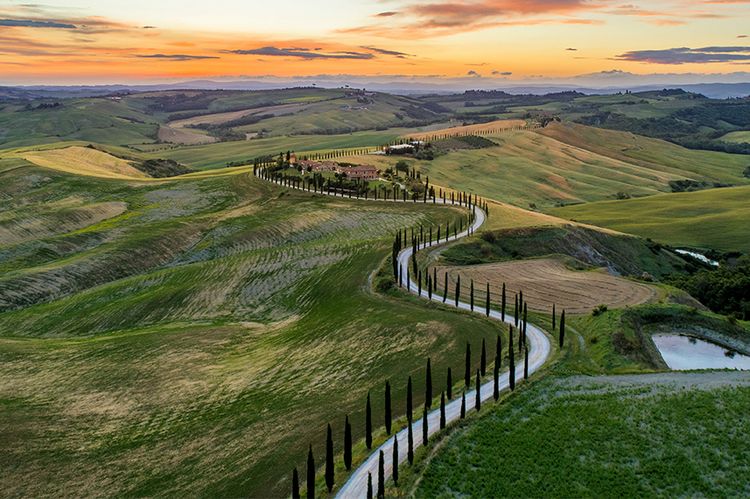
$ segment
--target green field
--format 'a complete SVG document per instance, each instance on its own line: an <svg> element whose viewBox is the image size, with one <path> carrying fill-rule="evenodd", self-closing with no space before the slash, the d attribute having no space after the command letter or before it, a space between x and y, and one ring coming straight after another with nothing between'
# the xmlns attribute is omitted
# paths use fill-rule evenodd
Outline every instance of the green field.
<svg viewBox="0 0 750 499"><path fill-rule="evenodd" d="M750 252L750 225L746 222L750 216L750 186L732 188L714 189L699 192L667 194L638 199L592 203L549 210L552 214L565 218L593 224L635 234L673 245L705 249Z"/></svg>
<svg viewBox="0 0 750 499"><path fill-rule="evenodd" d="M741 143L750 143L750 131L738 131L734 132L731 132L721 137L721 140L726 142Z"/></svg>
<svg viewBox="0 0 750 499"><path fill-rule="evenodd" d="M288 492L291 467L303 465L308 442L322 455L326 422L333 422L338 433L347 412L353 419L356 440L362 437L366 390L380 391L386 378L392 380L396 414L402 414L406 376L414 375L417 406L421 398L425 357L430 354L436 379L443 379L446 366L462 366L465 343L494 338L499 328L484 319L373 291L369 278L390 250L391 238L397 228L448 221L461 213L453 209L415 205L364 204L287 192L242 174L166 182L138 182L81 177L26 166L2 173L0 224L1 237L0 324L0 426L13 429L1 437L0 482L10 495L283 495ZM382 414L381 397L373 397L375 415Z"/></svg>

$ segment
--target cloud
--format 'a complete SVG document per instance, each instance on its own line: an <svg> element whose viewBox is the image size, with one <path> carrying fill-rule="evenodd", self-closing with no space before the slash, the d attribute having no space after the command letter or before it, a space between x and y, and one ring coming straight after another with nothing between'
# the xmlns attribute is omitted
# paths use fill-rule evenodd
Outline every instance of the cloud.
<svg viewBox="0 0 750 499"><path fill-rule="evenodd" d="M76 25L72 24L49 20L14 19L0 19L0 26L5 27L18 27L41 28L71 29L77 29Z"/></svg>
<svg viewBox="0 0 750 499"><path fill-rule="evenodd" d="M569 47L564 50L568 51L578 51L578 49L576 48Z"/></svg>
<svg viewBox="0 0 750 499"><path fill-rule="evenodd" d="M135 57L147 59L157 59L173 61L189 61L193 60L216 59L220 58L216 56L192 55L188 54L164 54L159 53L155 54L151 54L135 55Z"/></svg>
<svg viewBox="0 0 750 499"><path fill-rule="evenodd" d="M503 71L494 70L491 74L495 76L511 76L513 73L509 71Z"/></svg>
<svg viewBox="0 0 750 499"><path fill-rule="evenodd" d="M748 38L748 35L738 35L737 38Z"/></svg>
<svg viewBox="0 0 750 499"><path fill-rule="evenodd" d="M411 57L412 55L402 52L391 50L383 49L375 47L369 46L361 46L360 48L379 54L393 56L398 58L402 58Z"/></svg>
<svg viewBox="0 0 750 499"><path fill-rule="evenodd" d="M745 62L750 61L750 46L713 46L693 49L684 47L656 50L644 50L627 52L616 56L614 60L640 62L671 65L715 63Z"/></svg>
<svg viewBox="0 0 750 499"><path fill-rule="evenodd" d="M469 71L468 71L466 75L472 77L481 77L481 76L477 71L471 70Z"/></svg>
<svg viewBox="0 0 750 499"><path fill-rule="evenodd" d="M367 53L351 51L345 51L324 53L303 48L281 48L270 46L266 46L257 49L243 50L242 49L225 51L225 52L240 55L258 55L276 57L290 57L308 60L317 59L353 59L366 60L373 59L376 57L371 53Z"/></svg>
<svg viewBox="0 0 750 499"><path fill-rule="evenodd" d="M398 15L398 12L394 11L384 11L386 12L381 12L377 14L374 15L374 17L390 17Z"/></svg>

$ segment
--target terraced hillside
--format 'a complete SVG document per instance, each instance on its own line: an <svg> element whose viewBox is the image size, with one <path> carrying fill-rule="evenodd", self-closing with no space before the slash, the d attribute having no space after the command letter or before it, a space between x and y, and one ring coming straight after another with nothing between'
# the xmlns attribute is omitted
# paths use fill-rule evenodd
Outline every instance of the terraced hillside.
<svg viewBox="0 0 750 499"><path fill-rule="evenodd" d="M392 379L395 414L402 414L406 376L415 376L415 403L419 404L425 352L430 352L435 373L462 362L464 343L496 338L497 325L454 311L372 292L371 274L388 253L395 229L446 221L460 214L451 208L350 202L280 190L242 173L148 182L78 176L31 166L23 166L1 172L0 328L0 426L13 429L1 438L0 481L11 495L285 495L292 466L301 465L308 442L322 453L326 422L339 424L347 413L352 417L356 441L362 436L365 391L381 389L386 377ZM382 415L381 397L374 397L373 412Z"/></svg>

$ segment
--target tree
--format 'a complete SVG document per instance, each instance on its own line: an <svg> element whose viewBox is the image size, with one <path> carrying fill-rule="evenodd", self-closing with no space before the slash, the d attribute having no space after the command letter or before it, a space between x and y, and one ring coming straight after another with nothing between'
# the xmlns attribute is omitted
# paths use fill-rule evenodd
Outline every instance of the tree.
<svg viewBox="0 0 750 499"><path fill-rule="evenodd" d="M560 317L559 334L559 344L560 348L562 348L564 344L565 326L565 310L563 310Z"/></svg>
<svg viewBox="0 0 750 499"><path fill-rule="evenodd" d="M526 301L524 304L523 311L523 343L524 347L526 346L527 324L527 315L528 309Z"/></svg>
<svg viewBox="0 0 750 499"><path fill-rule="evenodd" d="M308 454L307 463L307 468L306 472L307 476L307 484L306 482L307 495L306 493L308 499L314 499L315 495L315 464L312 450L312 446L310 445Z"/></svg>
<svg viewBox="0 0 750 499"><path fill-rule="evenodd" d="M379 455L378 473L378 477L377 498L383 498L385 494L385 482L384 459L384 454L382 450L380 450Z"/></svg>
<svg viewBox="0 0 750 499"><path fill-rule="evenodd" d="M295 499L300 499L299 479L298 474L298 473L296 466L293 470L292 483L292 498Z"/></svg>
<svg viewBox="0 0 750 499"><path fill-rule="evenodd" d="M448 291L448 274L449 273L445 272L445 281L444 288L443 303L446 303Z"/></svg>
<svg viewBox="0 0 750 499"><path fill-rule="evenodd" d="M366 412L366 420L365 429L366 445L367 449L371 449L372 445L372 419L371 406L370 395L369 390L367 395Z"/></svg>
<svg viewBox="0 0 750 499"><path fill-rule="evenodd" d="M347 471L351 471L352 459L352 428L347 415L345 419L344 451L344 463Z"/></svg>
<svg viewBox="0 0 750 499"><path fill-rule="evenodd" d="M441 392L440 414L440 428L441 430L445 428L446 424L445 402L445 392Z"/></svg>
<svg viewBox="0 0 750 499"><path fill-rule="evenodd" d="M332 429L329 422L327 429L326 450L325 481L329 492L331 492L334 484L334 455L333 442Z"/></svg>
<svg viewBox="0 0 750 499"><path fill-rule="evenodd" d="M514 330L512 326L509 329L509 345L508 349L509 355L509 385L511 390L514 390L515 386L515 364L514 355L513 340Z"/></svg>
<svg viewBox="0 0 750 499"><path fill-rule="evenodd" d="M428 407L425 405L423 413L422 432L423 441L423 445L426 446L428 442Z"/></svg>
<svg viewBox="0 0 750 499"><path fill-rule="evenodd" d="M556 328L556 308L555 304L553 304L552 313L552 331L554 332Z"/></svg>
<svg viewBox="0 0 750 499"><path fill-rule="evenodd" d="M505 321L506 301L506 286L504 282L502 286L501 307L501 317L503 321Z"/></svg>
<svg viewBox="0 0 750 499"><path fill-rule="evenodd" d="M412 384L412 379L409 375L407 386L407 405L406 409L407 413L407 419L410 423L412 420L413 413L412 409L413 407Z"/></svg>
<svg viewBox="0 0 750 499"><path fill-rule="evenodd" d="M518 294L515 295L514 306L514 323L515 327L518 327L519 311L519 309Z"/></svg>
<svg viewBox="0 0 750 499"><path fill-rule="evenodd" d="M463 391L462 394L462 399L460 411L460 418L463 419L465 418L466 410L465 395L465 391Z"/></svg>
<svg viewBox="0 0 750 499"><path fill-rule="evenodd" d="M482 345L480 361L480 368L482 376L485 376L486 372L486 366L487 362L486 357L486 343L484 337L482 340Z"/></svg>
<svg viewBox="0 0 750 499"><path fill-rule="evenodd" d="M499 370L500 368L498 359L496 356L496 360L494 365L493 374L493 396L496 401L499 399Z"/></svg>
<svg viewBox="0 0 750 499"><path fill-rule="evenodd" d="M413 436L413 427L412 422L410 419L408 422L407 434L408 440L407 456L409 464L413 464L414 457Z"/></svg>
<svg viewBox="0 0 750 499"><path fill-rule="evenodd" d="M481 386L480 371L478 368L476 375L476 394L475 407L478 412L481 408Z"/></svg>
<svg viewBox="0 0 750 499"><path fill-rule="evenodd" d="M490 286L488 281L486 288L486 316L490 317Z"/></svg>
<svg viewBox="0 0 750 499"><path fill-rule="evenodd" d="M398 473L399 459L398 440L397 435L394 435L393 445L392 466L392 474L393 480L395 485L398 486Z"/></svg>
<svg viewBox="0 0 750 499"><path fill-rule="evenodd" d="M471 343L467 342L465 360L465 386L468 388L471 382L471 355L470 344Z"/></svg>
<svg viewBox="0 0 750 499"><path fill-rule="evenodd" d="M474 309L474 286L473 279L471 279L470 282L470 308L472 312Z"/></svg>
<svg viewBox="0 0 750 499"><path fill-rule="evenodd" d="M496 345L496 349L495 362L500 368L501 364L502 354L502 349L501 336L499 333L497 336Z"/></svg>
<svg viewBox="0 0 750 499"><path fill-rule="evenodd" d="M452 399L452 387L453 383L452 378L452 371L451 367L448 367L447 372L447 378L446 382L447 394L449 400Z"/></svg>
<svg viewBox="0 0 750 499"><path fill-rule="evenodd" d="M385 425L387 434L390 435L391 433L392 422L391 399L391 389L389 381L387 379L385 386L385 400L384 407Z"/></svg>
<svg viewBox="0 0 750 499"><path fill-rule="evenodd" d="M455 301L455 306L459 306L458 305L460 298L460 274L457 278L456 286Z"/></svg>
<svg viewBox="0 0 750 499"><path fill-rule="evenodd" d="M367 494L366 495L367 499L373 499L373 490L372 477L371 472L368 472L367 490Z"/></svg>
<svg viewBox="0 0 750 499"><path fill-rule="evenodd" d="M529 353L528 347L524 347L524 380L527 380L529 375L528 371L528 367Z"/></svg>
<svg viewBox="0 0 750 499"><path fill-rule="evenodd" d="M425 406L430 409L432 402L432 388L431 363L431 359L428 357L426 369L425 388Z"/></svg>

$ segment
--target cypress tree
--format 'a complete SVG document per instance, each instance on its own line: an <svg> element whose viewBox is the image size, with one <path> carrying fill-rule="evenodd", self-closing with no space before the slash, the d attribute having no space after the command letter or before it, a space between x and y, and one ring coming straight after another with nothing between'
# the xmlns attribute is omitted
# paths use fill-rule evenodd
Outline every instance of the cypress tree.
<svg viewBox="0 0 750 499"><path fill-rule="evenodd" d="M452 371L451 367L448 367L447 372L447 382L446 380L447 388L447 395L449 400L452 399L452 387L453 383L452 378Z"/></svg>
<svg viewBox="0 0 750 499"><path fill-rule="evenodd" d="M504 282L502 286L501 307L501 317L503 321L505 321L506 301L506 286Z"/></svg>
<svg viewBox="0 0 750 499"><path fill-rule="evenodd" d="M314 499L315 495L315 464L312 450L312 446L310 445L308 454L307 463L307 481L306 485L307 495L306 493L308 499Z"/></svg>
<svg viewBox="0 0 750 499"><path fill-rule="evenodd" d="M497 336L495 361L499 368L501 365L502 353L502 349L501 336L499 333Z"/></svg>
<svg viewBox="0 0 750 499"><path fill-rule="evenodd" d="M490 317L490 288L489 283L488 281L486 288L486 316Z"/></svg>
<svg viewBox="0 0 750 499"><path fill-rule="evenodd" d="M431 359L428 357L426 369L425 386L425 406L430 409L432 402L432 388L431 363Z"/></svg>
<svg viewBox="0 0 750 499"><path fill-rule="evenodd" d="M527 303L524 303L523 318L523 343L525 347L526 345L527 333L527 314L528 310Z"/></svg>
<svg viewBox="0 0 750 499"><path fill-rule="evenodd" d="M385 488L385 482L384 459L384 454L382 450L380 450L379 455L378 473L378 477L377 498L384 498Z"/></svg>
<svg viewBox="0 0 750 499"><path fill-rule="evenodd" d="M486 363L487 365L486 356L486 343L484 337L482 340L482 347L480 361L480 368L482 376L485 376L486 372Z"/></svg>
<svg viewBox="0 0 750 499"><path fill-rule="evenodd" d="M421 296L422 292L422 273L420 269L418 272L417 281L418 279L418 295Z"/></svg>
<svg viewBox="0 0 750 499"><path fill-rule="evenodd" d="M371 472L368 472L367 491L366 495L367 499L373 499L373 492L372 477Z"/></svg>
<svg viewBox="0 0 750 499"><path fill-rule="evenodd" d="M385 396L384 409L385 425L387 434L390 435L391 433L392 422L391 399L391 389L389 381L387 379L385 386Z"/></svg>
<svg viewBox="0 0 750 499"><path fill-rule="evenodd" d="M398 486L398 471L399 461L398 438L394 434L393 446L392 465L392 474L393 480L395 485Z"/></svg>
<svg viewBox="0 0 750 499"><path fill-rule="evenodd" d="M515 327L518 327L519 311L518 305L519 307L518 298L518 294L515 295L514 306L514 323Z"/></svg>
<svg viewBox="0 0 750 499"><path fill-rule="evenodd" d="M462 394L462 399L460 413L460 418L463 419L465 418L466 411L465 396L465 391L463 391Z"/></svg>
<svg viewBox="0 0 750 499"><path fill-rule="evenodd" d="M440 428L441 430L445 428L446 424L445 402L445 392L441 392L440 416Z"/></svg>
<svg viewBox="0 0 750 499"><path fill-rule="evenodd" d="M334 484L334 457L333 442L332 429L329 422L327 429L326 450L325 481L329 492L331 492Z"/></svg>
<svg viewBox="0 0 750 499"><path fill-rule="evenodd" d="M509 332L509 345L508 349L509 355L509 385L511 390L514 390L515 386L515 362L514 358L513 337L513 327L510 327Z"/></svg>
<svg viewBox="0 0 750 499"><path fill-rule="evenodd" d="M351 471L352 459L352 431L350 421L349 423L348 414L345 419L344 451L344 463L347 471Z"/></svg>
<svg viewBox="0 0 750 499"><path fill-rule="evenodd" d="M524 380L528 380L528 369L529 351L527 347L524 347Z"/></svg>
<svg viewBox="0 0 750 499"><path fill-rule="evenodd" d="M448 291L448 274L446 270L445 275L444 293L443 298L443 303L446 303Z"/></svg>
<svg viewBox="0 0 750 499"><path fill-rule="evenodd" d="M467 343L465 359L465 386L468 388L471 382L471 354L470 345L468 341Z"/></svg>
<svg viewBox="0 0 750 499"><path fill-rule="evenodd" d="M564 344L565 326L565 310L563 310L560 317L559 334L559 344L560 348L562 348Z"/></svg>
<svg viewBox="0 0 750 499"><path fill-rule="evenodd" d="M371 408L370 395L369 390L367 395L366 412L366 426L365 430L366 444L367 449L371 449L372 445L372 419Z"/></svg>
<svg viewBox="0 0 750 499"><path fill-rule="evenodd" d="M523 313L522 311L523 316L522 320L520 324L519 333L519 354L522 353L522 349L525 344L525 330L526 332L525 323L525 315L526 305L524 302L523 307Z"/></svg>
<svg viewBox="0 0 750 499"><path fill-rule="evenodd" d="M413 440L413 429L412 422L410 419L408 422L408 427L407 431L408 441L407 456L409 464L413 464L414 457Z"/></svg>
<svg viewBox="0 0 750 499"><path fill-rule="evenodd" d="M480 370L477 370L476 377L476 394L475 407L478 412L481 408L481 389Z"/></svg>
<svg viewBox="0 0 750 499"><path fill-rule="evenodd" d="M292 498L295 499L300 499L299 479L298 474L298 473L296 466L293 470L292 483Z"/></svg>
<svg viewBox="0 0 750 499"><path fill-rule="evenodd" d="M459 306L458 305L460 298L460 274L457 278L456 288L455 301L455 306Z"/></svg>
<svg viewBox="0 0 750 499"><path fill-rule="evenodd" d="M413 413L412 409L413 405L412 388L412 381L411 376L409 376L407 386L407 406L406 408L408 421L411 422L412 420Z"/></svg>
<svg viewBox="0 0 750 499"><path fill-rule="evenodd" d="M556 308L555 304L553 304L552 313L552 331L554 332L556 328Z"/></svg>
<svg viewBox="0 0 750 499"><path fill-rule="evenodd" d="M428 442L428 407L426 406L424 407L423 416L422 429L423 445L426 446Z"/></svg>
<svg viewBox="0 0 750 499"><path fill-rule="evenodd" d="M470 310L473 311L474 309L474 286L473 279L471 279L470 282Z"/></svg>
<svg viewBox="0 0 750 499"><path fill-rule="evenodd" d="M496 401L499 399L499 369L500 369L498 357L496 357L493 372L493 396Z"/></svg>

